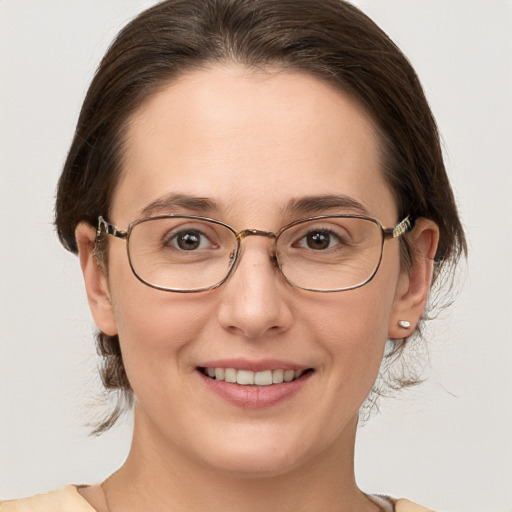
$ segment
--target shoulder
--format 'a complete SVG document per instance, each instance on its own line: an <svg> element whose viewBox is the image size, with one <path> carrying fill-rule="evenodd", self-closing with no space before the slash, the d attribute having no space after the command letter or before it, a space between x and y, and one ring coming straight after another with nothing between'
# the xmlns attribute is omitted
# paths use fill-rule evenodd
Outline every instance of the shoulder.
<svg viewBox="0 0 512 512"><path fill-rule="evenodd" d="M416 504L406 499L395 499L385 495L368 495L369 498L380 507L383 512L435 512L432 510Z"/></svg>
<svg viewBox="0 0 512 512"><path fill-rule="evenodd" d="M74 512L96 512L79 493L76 486L69 485L60 489L44 494L39 494L32 497L6 501L0 503L0 512L69 512L70 509Z"/></svg>
<svg viewBox="0 0 512 512"><path fill-rule="evenodd" d="M395 512L434 512L432 510L416 504L406 499L398 499L395 504Z"/></svg>

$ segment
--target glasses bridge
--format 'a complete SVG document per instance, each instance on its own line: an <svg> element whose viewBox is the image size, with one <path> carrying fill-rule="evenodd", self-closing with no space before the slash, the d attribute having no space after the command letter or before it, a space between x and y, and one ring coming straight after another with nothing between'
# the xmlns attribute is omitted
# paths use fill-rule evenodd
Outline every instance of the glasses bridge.
<svg viewBox="0 0 512 512"><path fill-rule="evenodd" d="M245 229L236 233L236 238L240 241L247 237L252 236L260 236L272 239L276 240L275 239L277 238L277 234L273 232L254 229Z"/></svg>

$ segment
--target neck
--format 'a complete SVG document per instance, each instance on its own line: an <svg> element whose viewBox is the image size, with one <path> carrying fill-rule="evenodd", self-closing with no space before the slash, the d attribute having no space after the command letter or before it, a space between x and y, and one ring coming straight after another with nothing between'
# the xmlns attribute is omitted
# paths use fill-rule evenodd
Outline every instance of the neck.
<svg viewBox="0 0 512 512"><path fill-rule="evenodd" d="M357 487L354 476L354 449L357 420L353 420L335 443L306 461L284 471L253 475L235 473L212 467L185 454L178 448L155 440L159 437L149 432L138 422L136 417L133 443L125 464L103 484L110 512L150 510L155 512L172 510L183 511L223 510L223 512L259 512L263 510L278 510L282 512L310 512L314 511L331 512L342 512L351 510L372 511L378 510Z"/></svg>

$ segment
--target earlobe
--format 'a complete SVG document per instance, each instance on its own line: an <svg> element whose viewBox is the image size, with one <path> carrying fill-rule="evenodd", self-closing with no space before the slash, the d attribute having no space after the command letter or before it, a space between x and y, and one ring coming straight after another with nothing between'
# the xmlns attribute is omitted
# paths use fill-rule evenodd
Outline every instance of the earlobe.
<svg viewBox="0 0 512 512"><path fill-rule="evenodd" d="M79 252L79 258L87 294L89 304L96 326L104 333L111 336L117 334L117 329L109 291L105 269L99 263L94 253L94 248L96 231L92 226L85 222L81 222L76 228L75 235Z"/></svg>
<svg viewBox="0 0 512 512"><path fill-rule="evenodd" d="M429 294L434 268L434 259L439 239L439 228L434 222L428 219L421 218L417 220L413 231L407 236L411 249L411 267L403 271L399 281L392 311L390 316L388 330L388 337L394 339L409 337L414 331L422 315Z"/></svg>

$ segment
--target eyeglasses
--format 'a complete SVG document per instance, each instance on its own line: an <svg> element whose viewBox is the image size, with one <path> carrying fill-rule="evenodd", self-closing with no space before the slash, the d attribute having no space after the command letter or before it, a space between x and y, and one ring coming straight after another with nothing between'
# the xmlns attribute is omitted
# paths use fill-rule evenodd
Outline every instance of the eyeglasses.
<svg viewBox="0 0 512 512"><path fill-rule="evenodd" d="M145 217L131 222L125 231L120 230L99 216L96 240L97 244L104 233L126 241L129 262L134 275L144 284L163 291L187 293L211 290L223 284L235 269L242 252L242 240L250 236L262 236L272 239L271 258L288 283L300 289L321 292L332 292L348 290L360 287L369 282L375 275L380 265L385 240L399 237L413 228L413 222L409 216L391 228L384 228L378 220L362 215L324 215L298 220L285 226L275 233L253 229L238 231L221 221L203 216L173 214Z"/></svg>

